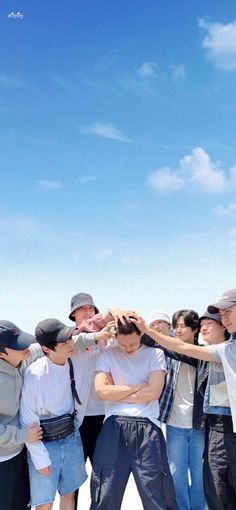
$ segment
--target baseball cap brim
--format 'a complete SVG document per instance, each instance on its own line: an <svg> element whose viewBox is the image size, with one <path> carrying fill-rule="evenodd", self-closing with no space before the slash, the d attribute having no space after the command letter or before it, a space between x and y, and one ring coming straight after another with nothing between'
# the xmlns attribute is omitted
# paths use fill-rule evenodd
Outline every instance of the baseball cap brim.
<svg viewBox="0 0 236 510"><path fill-rule="evenodd" d="M9 346L6 345L7 348L15 350L23 350L28 348L31 344L36 342L36 337L23 331L19 331L21 332L19 334L15 336L14 342L9 343Z"/></svg>
<svg viewBox="0 0 236 510"><path fill-rule="evenodd" d="M60 342L64 342L70 339L71 338L73 333L75 329L75 327L68 327L66 326L59 332L57 336L56 341L60 343Z"/></svg>
<svg viewBox="0 0 236 510"><path fill-rule="evenodd" d="M208 311L206 311L203 315L199 317L199 322L200 322L204 319L209 319L214 320L220 322L221 322L221 318L218 312L212 313L211 313Z"/></svg>
<svg viewBox="0 0 236 510"><path fill-rule="evenodd" d="M235 305L236 305L236 301L222 300L219 301L219 302L212 305L209 305L207 309L209 313L216 314L214 313L219 313L219 310L222 309L224 310L230 308Z"/></svg>

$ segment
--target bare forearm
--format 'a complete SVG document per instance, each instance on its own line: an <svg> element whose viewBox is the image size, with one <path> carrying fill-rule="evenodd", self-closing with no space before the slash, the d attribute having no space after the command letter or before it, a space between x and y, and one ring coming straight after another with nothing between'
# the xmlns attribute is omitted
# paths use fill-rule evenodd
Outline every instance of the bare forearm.
<svg viewBox="0 0 236 510"><path fill-rule="evenodd" d="M119 401L139 391L142 386L143 385L138 384L136 385L125 386L113 385L105 385L101 387L96 387L96 393L98 397L100 400L109 401Z"/></svg>
<svg viewBox="0 0 236 510"><path fill-rule="evenodd" d="M163 383L160 388L152 388L148 385L147 385L140 390L133 394L127 397L122 399L121 402L131 403L135 404L148 402L159 399L161 392L163 388Z"/></svg>
<svg viewBox="0 0 236 510"><path fill-rule="evenodd" d="M200 359L208 361L214 361L214 356L208 351L207 347L193 345L186 343L181 340L177 338L170 337L153 330L147 326L145 328L145 333L152 338L159 344L164 347L175 352L196 358L196 359Z"/></svg>

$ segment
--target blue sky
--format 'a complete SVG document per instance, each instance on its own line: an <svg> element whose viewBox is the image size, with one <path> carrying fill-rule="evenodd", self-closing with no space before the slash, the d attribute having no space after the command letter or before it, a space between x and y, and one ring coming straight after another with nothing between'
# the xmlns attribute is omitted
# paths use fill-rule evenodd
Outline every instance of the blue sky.
<svg viewBox="0 0 236 510"><path fill-rule="evenodd" d="M161 307L172 313L179 308L192 307L201 312L225 290L235 287L236 261L236 160L235 137L236 99L236 25L235 2L171 0L119 0L27 1L0 0L0 162L1 184L0 207L0 315L31 331L39 320L53 315L66 321L71 295L80 291L90 292L101 309L114 305L137 309L146 317L150 309Z"/></svg>

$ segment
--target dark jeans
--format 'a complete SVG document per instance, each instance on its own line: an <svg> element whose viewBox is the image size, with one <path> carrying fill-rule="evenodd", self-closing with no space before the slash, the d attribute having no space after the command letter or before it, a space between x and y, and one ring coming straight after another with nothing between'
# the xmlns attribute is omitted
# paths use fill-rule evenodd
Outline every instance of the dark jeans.
<svg viewBox="0 0 236 510"><path fill-rule="evenodd" d="M30 499L29 492L29 486L28 469L25 452L24 449L21 453L9 460L0 463L0 510L26 510Z"/></svg>
<svg viewBox="0 0 236 510"><path fill-rule="evenodd" d="M165 441L161 429L152 423L149 419L119 416L111 416L105 421L98 439L94 455L93 468L91 483L91 502L90 510L120 510L125 489L130 473L132 472L142 501L144 510L177 510L174 487L167 459Z"/></svg>
<svg viewBox="0 0 236 510"><path fill-rule="evenodd" d="M207 437L206 450L204 460L203 477L204 475L204 490L207 503L209 510L236 510L236 434L232 432L232 419L228 416L211 415L207 423Z"/></svg>

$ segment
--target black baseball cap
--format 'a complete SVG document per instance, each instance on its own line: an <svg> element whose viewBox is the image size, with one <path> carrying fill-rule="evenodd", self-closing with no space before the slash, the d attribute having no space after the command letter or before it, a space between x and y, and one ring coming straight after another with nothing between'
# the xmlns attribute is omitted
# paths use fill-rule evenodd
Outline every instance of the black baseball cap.
<svg viewBox="0 0 236 510"><path fill-rule="evenodd" d="M9 321L4 320L0 320L0 346L8 348L19 351L19 350L23 350L28 348L30 344L34 343L36 340L34 336L23 331L17 326L13 323Z"/></svg>
<svg viewBox="0 0 236 510"><path fill-rule="evenodd" d="M221 323L221 318L219 313L211 313L207 311L205 311L205 312L199 319L200 323L203 319L209 319L217 321Z"/></svg>
<svg viewBox="0 0 236 510"><path fill-rule="evenodd" d="M36 341L42 346L46 346L49 342L56 342L61 343L66 341L70 339L76 327L69 327L64 324L57 319L49 318L38 323L35 330Z"/></svg>

